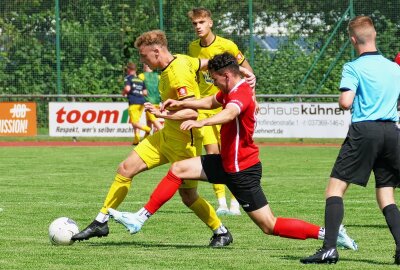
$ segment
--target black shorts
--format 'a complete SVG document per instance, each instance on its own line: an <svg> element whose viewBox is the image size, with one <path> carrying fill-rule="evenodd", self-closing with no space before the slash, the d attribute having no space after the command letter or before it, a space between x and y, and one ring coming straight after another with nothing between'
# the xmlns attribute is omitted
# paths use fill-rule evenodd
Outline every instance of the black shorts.
<svg viewBox="0 0 400 270"><path fill-rule="evenodd" d="M268 204L266 197L262 189L260 181L262 174L262 167L260 162L244 170L237 173L228 173L224 171L220 154L212 154L210 155L205 155L201 156L202 166L209 182L215 184L225 184L236 198L244 211L249 212L259 209Z"/></svg>
<svg viewBox="0 0 400 270"><path fill-rule="evenodd" d="M400 158L399 131L395 122L375 121L369 122L363 122L353 123L350 127L346 138L343 143L331 173L331 177L337 178L346 182L363 186L367 185L372 170L375 176L375 188L388 187L395 187L399 186Z"/></svg>

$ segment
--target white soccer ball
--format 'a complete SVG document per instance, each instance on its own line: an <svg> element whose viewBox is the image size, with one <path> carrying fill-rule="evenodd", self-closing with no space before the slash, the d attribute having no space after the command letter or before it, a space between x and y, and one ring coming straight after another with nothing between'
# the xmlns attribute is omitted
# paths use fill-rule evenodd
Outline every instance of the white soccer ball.
<svg viewBox="0 0 400 270"><path fill-rule="evenodd" d="M75 242L71 240L71 237L79 232L79 229L77 223L73 220L67 217L61 217L56 219L50 224L49 229L49 236L50 242L54 245L70 245L74 243Z"/></svg>

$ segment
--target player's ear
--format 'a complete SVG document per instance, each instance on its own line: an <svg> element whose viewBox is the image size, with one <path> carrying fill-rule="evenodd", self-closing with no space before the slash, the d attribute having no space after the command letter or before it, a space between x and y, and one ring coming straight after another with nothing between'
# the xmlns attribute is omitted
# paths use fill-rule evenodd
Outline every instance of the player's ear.
<svg viewBox="0 0 400 270"><path fill-rule="evenodd" d="M213 24L213 20L211 19L210 18L209 23L210 28L212 28Z"/></svg>
<svg viewBox="0 0 400 270"><path fill-rule="evenodd" d="M350 41L351 39L352 44L357 44L357 38L354 36L350 36Z"/></svg>

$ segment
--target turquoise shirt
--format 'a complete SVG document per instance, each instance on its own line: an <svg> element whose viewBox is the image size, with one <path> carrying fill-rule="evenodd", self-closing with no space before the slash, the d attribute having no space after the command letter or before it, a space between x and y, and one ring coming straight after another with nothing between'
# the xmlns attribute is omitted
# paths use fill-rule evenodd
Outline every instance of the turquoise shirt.
<svg viewBox="0 0 400 270"><path fill-rule="evenodd" d="M352 106L352 122L369 121L389 121L398 122L397 102L400 92L400 66L384 57L377 52L368 52L361 55L354 61L346 63L343 68L340 86L340 91L346 91L350 90L355 92L355 97Z"/></svg>

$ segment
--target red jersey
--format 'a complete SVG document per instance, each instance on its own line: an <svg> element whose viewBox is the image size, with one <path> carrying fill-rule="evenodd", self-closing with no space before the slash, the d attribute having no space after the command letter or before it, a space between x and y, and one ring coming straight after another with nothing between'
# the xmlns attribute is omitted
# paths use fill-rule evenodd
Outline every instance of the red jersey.
<svg viewBox="0 0 400 270"><path fill-rule="evenodd" d="M216 94L216 100L225 108L227 104L234 104L238 109L240 113L235 119L228 123L222 124L220 133L221 135L221 156L224 170L229 173L239 172L252 166L259 162L259 152L258 147L254 144L253 137L256 122L255 115L255 111L256 107L252 88L242 79L227 95L220 91Z"/></svg>

